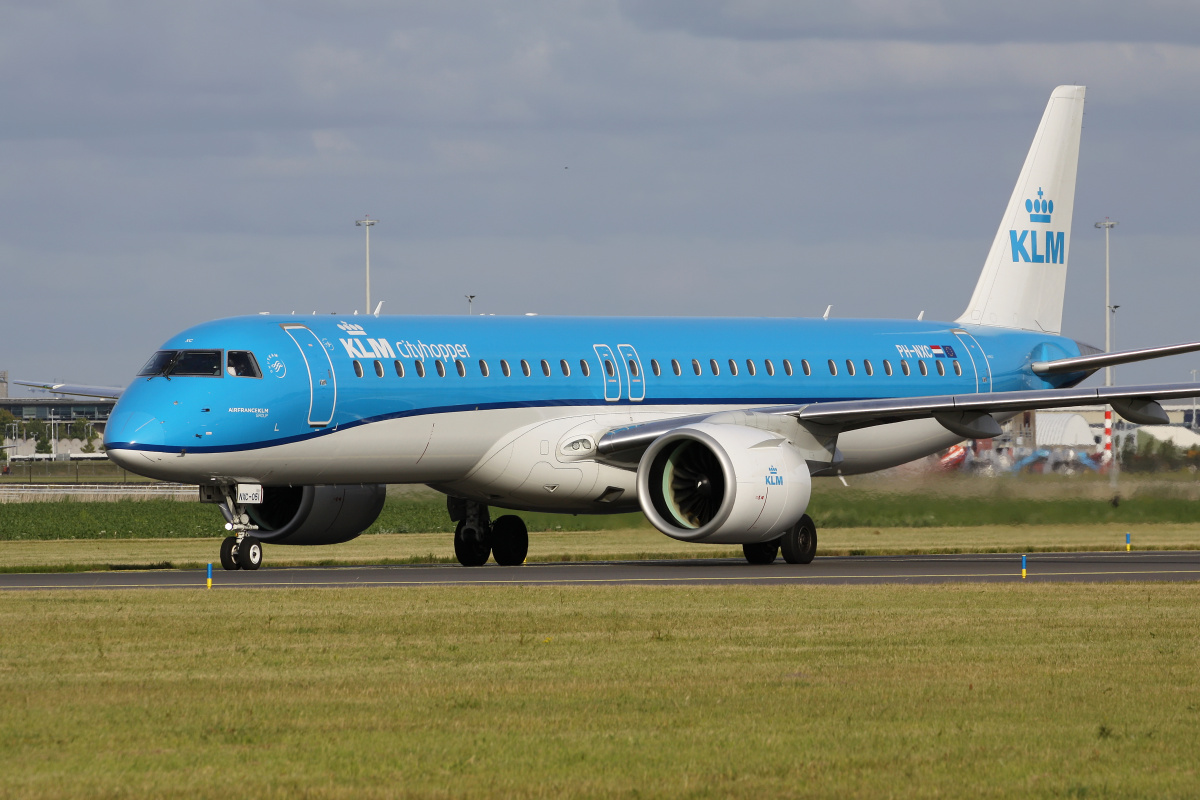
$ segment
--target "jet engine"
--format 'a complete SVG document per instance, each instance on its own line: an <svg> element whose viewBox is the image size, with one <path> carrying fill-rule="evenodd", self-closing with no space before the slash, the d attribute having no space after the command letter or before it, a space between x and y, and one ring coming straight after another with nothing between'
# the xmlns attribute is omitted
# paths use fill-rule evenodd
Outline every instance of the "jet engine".
<svg viewBox="0 0 1200 800"><path fill-rule="evenodd" d="M673 430L653 442L642 455L637 472L638 500L645 515L660 532L679 540L718 543L751 543L768 541L781 535L805 513L811 494L810 470L801 452L776 433L740 425L699 423Z"/></svg>
<svg viewBox="0 0 1200 800"><path fill-rule="evenodd" d="M246 512L258 529L251 534L257 540L274 544L299 545L317 545L342 543L358 536L377 519L383 507L387 488L380 484L360 485L263 486L263 503L245 506Z"/></svg>

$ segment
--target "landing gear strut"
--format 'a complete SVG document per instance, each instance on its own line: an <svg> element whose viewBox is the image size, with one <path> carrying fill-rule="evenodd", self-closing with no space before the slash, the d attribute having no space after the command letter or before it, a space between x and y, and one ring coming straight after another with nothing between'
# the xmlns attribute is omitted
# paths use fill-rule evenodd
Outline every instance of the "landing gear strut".
<svg viewBox="0 0 1200 800"><path fill-rule="evenodd" d="M454 538L455 555L462 566L483 566L491 555L500 566L517 566L524 563L528 549L528 538L527 529L521 518L514 515L503 515L492 523L488 507L484 504L452 497L447 497L447 506L451 519L457 522Z"/></svg>
<svg viewBox="0 0 1200 800"><path fill-rule="evenodd" d="M247 533L258 530L258 526L251 524L249 516L241 505L237 504L229 487L223 487L224 501L219 507L226 520L225 530L235 532L234 536L226 537L222 542L220 550L220 559L222 567L226 570L257 570L262 562L262 544Z"/></svg>

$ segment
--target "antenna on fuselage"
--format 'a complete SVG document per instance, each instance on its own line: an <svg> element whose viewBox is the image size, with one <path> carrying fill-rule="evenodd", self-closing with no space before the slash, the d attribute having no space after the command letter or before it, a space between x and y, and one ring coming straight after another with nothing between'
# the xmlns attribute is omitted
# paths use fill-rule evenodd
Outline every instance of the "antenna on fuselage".
<svg viewBox="0 0 1200 800"><path fill-rule="evenodd" d="M826 320L830 317L832 306L830 303L825 311L822 318Z"/></svg>
<svg viewBox="0 0 1200 800"><path fill-rule="evenodd" d="M384 301L380 300L373 313L373 316L378 317L380 313Z"/></svg>
<svg viewBox="0 0 1200 800"><path fill-rule="evenodd" d="M917 321L921 321L923 320L924 310L922 310L918 315L917 317Z"/></svg>

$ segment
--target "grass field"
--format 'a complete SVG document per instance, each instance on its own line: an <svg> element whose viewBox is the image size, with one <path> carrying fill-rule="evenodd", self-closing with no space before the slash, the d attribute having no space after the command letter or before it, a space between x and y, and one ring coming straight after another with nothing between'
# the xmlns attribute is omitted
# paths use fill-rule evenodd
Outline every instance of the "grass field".
<svg viewBox="0 0 1200 800"><path fill-rule="evenodd" d="M847 488L831 481L817 481L809 511L822 531L843 528L945 528L1060 525L1127 526L1154 524L1200 524L1200 481L1185 475L1125 482L1121 504L1113 507L1107 480L1042 476L1035 479L936 479L901 483L863 480L861 487ZM97 502L72 501L0 503L0 541L39 539L188 538L219 535L223 521L215 507L194 502L156 499ZM443 497L428 490L391 492L381 515L366 533L452 533ZM640 513L606 516L521 513L531 531L578 531L651 529ZM493 508L494 516L505 512Z"/></svg>
<svg viewBox="0 0 1200 800"><path fill-rule="evenodd" d="M1082 585L933 586L929 587L492 588L4 593L0 598L0 797L481 797L612 796L719 797L810 796L841 797L1193 797L1200 786L1200 587L1194 584Z"/></svg>

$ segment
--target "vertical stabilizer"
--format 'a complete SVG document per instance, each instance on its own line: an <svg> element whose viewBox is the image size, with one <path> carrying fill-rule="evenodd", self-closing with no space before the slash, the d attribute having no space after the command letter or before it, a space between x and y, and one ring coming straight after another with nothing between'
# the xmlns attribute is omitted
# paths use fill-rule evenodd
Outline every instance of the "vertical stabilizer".
<svg viewBox="0 0 1200 800"><path fill-rule="evenodd" d="M1041 121L970 302L958 322L1060 333L1085 92L1084 86L1060 86L1054 89Z"/></svg>

